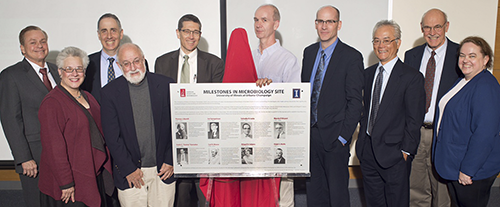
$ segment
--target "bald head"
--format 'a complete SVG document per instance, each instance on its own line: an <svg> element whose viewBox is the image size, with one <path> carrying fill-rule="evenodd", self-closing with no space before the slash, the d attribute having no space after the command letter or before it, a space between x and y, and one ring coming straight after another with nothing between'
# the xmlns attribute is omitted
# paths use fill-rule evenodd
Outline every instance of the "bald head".
<svg viewBox="0 0 500 207"><path fill-rule="evenodd" d="M433 50L437 49L445 43L446 39L446 33L449 27L449 23L447 19L447 15L442 11L438 9L431 9L425 13L422 17L421 24L421 30L426 41L428 46Z"/></svg>

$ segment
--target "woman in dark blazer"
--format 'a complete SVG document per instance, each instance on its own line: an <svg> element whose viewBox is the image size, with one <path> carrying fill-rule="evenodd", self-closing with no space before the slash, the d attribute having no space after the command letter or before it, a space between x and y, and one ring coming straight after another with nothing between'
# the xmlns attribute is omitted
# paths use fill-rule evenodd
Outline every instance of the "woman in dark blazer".
<svg viewBox="0 0 500 207"><path fill-rule="evenodd" d="M458 64L465 77L458 80L452 88L441 98L436 116L435 136L433 146L433 161L439 175L448 181L448 187L452 198L458 206L463 207L472 206L476 207L487 206L491 187L500 170L500 86L494 76L486 69L491 67L493 55L491 48L485 40L479 37L468 37L460 43Z"/></svg>
<svg viewBox="0 0 500 207"><path fill-rule="evenodd" d="M41 193L41 206L107 206L107 196L113 193L114 187L112 178L110 156L102 135L100 112L100 107L93 96L79 88L85 76L85 69L88 64L89 60L85 52L75 47L66 47L56 58L61 83L47 94L41 104L39 111L39 119L41 126L41 135L42 151L39 178L39 186Z"/></svg>

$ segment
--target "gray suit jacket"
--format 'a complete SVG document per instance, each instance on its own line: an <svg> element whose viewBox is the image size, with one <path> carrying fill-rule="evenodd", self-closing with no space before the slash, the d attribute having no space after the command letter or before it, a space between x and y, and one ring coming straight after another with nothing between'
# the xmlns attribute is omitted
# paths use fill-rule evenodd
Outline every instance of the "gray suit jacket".
<svg viewBox="0 0 500 207"><path fill-rule="evenodd" d="M41 153L40 130L40 124L38 118L38 110L41 103L48 91L41 80L27 60L23 60L7 68L0 73L0 118L4 131L6 137L11 149L13 155L17 174L23 172L21 164L30 160L34 160L39 164ZM51 63L47 63L49 70L57 84L61 81L57 70L57 66Z"/></svg>
<svg viewBox="0 0 500 207"><path fill-rule="evenodd" d="M224 63L221 59L214 55L206 52L204 52L198 49L197 62L197 83L221 83L223 78L224 72ZM177 82L179 62L179 50L175 50L165 54L157 58L155 64L155 73L161 74L171 78L176 82Z"/></svg>

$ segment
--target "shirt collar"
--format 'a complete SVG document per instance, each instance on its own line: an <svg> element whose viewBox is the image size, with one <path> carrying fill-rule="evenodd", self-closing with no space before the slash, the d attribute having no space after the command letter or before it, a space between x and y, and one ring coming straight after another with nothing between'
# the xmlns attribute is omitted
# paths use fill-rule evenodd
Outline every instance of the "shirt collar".
<svg viewBox="0 0 500 207"><path fill-rule="evenodd" d="M196 59L198 51L196 47L194 51L189 54L188 53L189 60L194 60L195 57ZM181 48L180 50L179 48L180 53L179 51L179 55L180 59L183 59L184 55L186 55Z"/></svg>
<svg viewBox="0 0 500 207"><path fill-rule="evenodd" d="M101 51L101 57L102 59L107 61L109 58L114 58L116 63L117 60L117 56L116 54L113 56L108 55L107 53L102 50Z"/></svg>
<svg viewBox="0 0 500 207"><path fill-rule="evenodd" d="M263 53L262 50L261 52L259 46L257 46L257 50L259 54L263 54L265 52L271 54L275 52L279 48L280 44L280 43L279 39L274 39L277 41L272 45L270 46L265 49L264 49Z"/></svg>
<svg viewBox="0 0 500 207"><path fill-rule="evenodd" d="M35 63L31 61L27 58L25 58L30 64L32 67L37 73L38 74L40 73L40 69L42 68L46 68L48 73L49 72L50 72L46 62L44 62L44 67L41 67Z"/></svg>
<svg viewBox="0 0 500 207"><path fill-rule="evenodd" d="M378 68L383 65L384 70L385 71L389 74L391 74L392 70L396 63L399 59L397 56L396 57L392 59L392 60L388 62L384 65L380 62L379 63L377 68Z"/></svg>
<svg viewBox="0 0 500 207"><path fill-rule="evenodd" d="M435 58L438 59L439 57L443 57L446 53L447 43L448 45L448 39L445 40L445 41L438 49L434 50L436 54L437 57ZM426 45L425 50L430 54L432 54L432 50L433 51L428 45Z"/></svg>

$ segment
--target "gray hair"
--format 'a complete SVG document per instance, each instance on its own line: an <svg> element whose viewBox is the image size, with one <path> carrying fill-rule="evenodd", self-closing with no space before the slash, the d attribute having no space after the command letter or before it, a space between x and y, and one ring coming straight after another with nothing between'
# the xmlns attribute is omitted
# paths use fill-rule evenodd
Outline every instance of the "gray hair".
<svg viewBox="0 0 500 207"><path fill-rule="evenodd" d="M136 48L140 51L141 56L144 57L144 54L142 50L137 44L131 43L126 43L122 45L117 49L117 62L121 64L120 55L122 48L132 46Z"/></svg>
<svg viewBox="0 0 500 207"><path fill-rule="evenodd" d="M394 28L395 34L394 35L397 40L396 41L400 40L401 38L401 32L402 34L400 27L395 21L391 20L382 20L378 22L377 22L373 30L372 37L375 36L375 33L380 27L385 26L390 26Z"/></svg>
<svg viewBox="0 0 500 207"><path fill-rule="evenodd" d="M106 13L104 14L99 18L97 26L98 32L100 28L99 28L101 20L105 18L111 18L115 20L118 25L118 26L120 30L122 29L120 20L119 20L117 16L111 13Z"/></svg>
<svg viewBox="0 0 500 207"><path fill-rule="evenodd" d="M83 66L86 69L89 63L89 59L86 52L76 47L70 46L65 48L58 54L58 55L56 58L56 64L58 68L63 68L64 66L64 60L69 57L78 57L82 60Z"/></svg>

